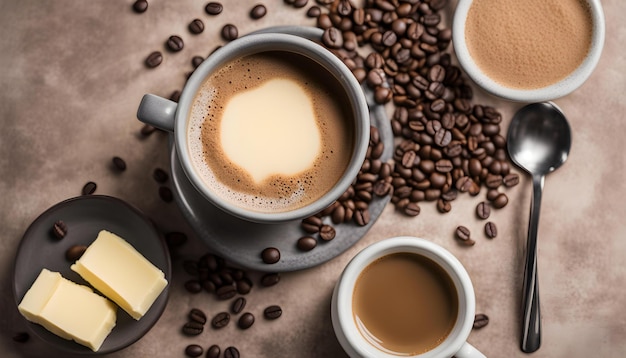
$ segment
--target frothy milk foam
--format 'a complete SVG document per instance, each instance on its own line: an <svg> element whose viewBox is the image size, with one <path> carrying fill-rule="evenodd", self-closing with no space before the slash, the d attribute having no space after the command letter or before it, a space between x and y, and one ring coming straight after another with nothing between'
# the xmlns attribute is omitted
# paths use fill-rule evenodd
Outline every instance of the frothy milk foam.
<svg viewBox="0 0 626 358"><path fill-rule="evenodd" d="M328 78L313 61L299 55L283 52L263 52L232 61L208 77L196 95L190 111L188 138L193 165L207 185L221 197L240 207L263 212L280 212L302 207L316 200L332 188L342 175L350 160L354 139L353 121L348 101L335 79Z"/></svg>

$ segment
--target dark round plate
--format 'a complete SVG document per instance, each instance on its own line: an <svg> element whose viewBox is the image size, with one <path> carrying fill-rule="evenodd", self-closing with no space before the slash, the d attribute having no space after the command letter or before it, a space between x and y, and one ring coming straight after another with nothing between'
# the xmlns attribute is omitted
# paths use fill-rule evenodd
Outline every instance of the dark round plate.
<svg viewBox="0 0 626 358"><path fill-rule="evenodd" d="M336 230L336 238L328 242L319 242L316 248L308 252L303 252L296 247L297 239L307 234L300 228L300 220L277 224L261 224L242 220L227 214L210 203L199 193L187 178L178 158L175 148L171 145L171 168L176 202L190 224L212 252L219 255L240 266L260 271L284 272L305 269L319 265L341 254L363 237L379 216L390 199L390 196L376 197L370 204L369 208L371 219L367 226L358 226L353 223L346 223L334 226ZM391 158L393 147L393 134L384 106L375 104L371 91L365 87L364 89L370 112L370 124L378 128L385 149L381 158L384 162ZM321 38L323 31L319 28L295 26L281 26L268 28L257 32L280 32L304 37L315 41ZM260 254L266 247L277 247L281 253L281 261L270 265L263 263ZM170 146L173 142L172 135L170 135Z"/></svg>
<svg viewBox="0 0 626 358"><path fill-rule="evenodd" d="M70 281L90 286L79 275L70 269L71 263L65 257L66 250L73 245L88 245L95 240L100 230L108 230L122 237L164 273L167 280L171 283L171 264L165 241L148 218L137 209L119 199L107 196L93 195L69 199L55 205L40 215L27 229L18 248L14 270L14 293L16 304L20 303L23 297L43 268L59 272ZM154 303L144 317L137 321L132 318L122 309L118 309L116 325L103 343L98 353L73 341L66 340L55 335L38 324L29 323L32 332L43 340L65 351L82 354L102 354L114 352L130 345L147 333L160 317L166 306L169 289L169 284ZM58 240L50 232L56 220L62 220L67 224L68 232L64 239Z"/></svg>

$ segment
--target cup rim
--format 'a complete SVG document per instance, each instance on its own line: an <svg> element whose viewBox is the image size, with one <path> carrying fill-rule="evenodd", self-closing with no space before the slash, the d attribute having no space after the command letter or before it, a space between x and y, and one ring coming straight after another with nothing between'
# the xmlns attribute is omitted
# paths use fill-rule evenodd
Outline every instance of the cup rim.
<svg viewBox="0 0 626 358"><path fill-rule="evenodd" d="M369 140L369 111L365 97L361 87L352 73L342 61L327 49L309 39L295 35L282 33L253 33L229 42L215 51L197 68L184 86L177 108L174 127L175 143L184 172L197 190L215 206L228 213L244 220L261 223L280 223L300 219L314 214L326 208L347 190L359 171L365 158ZM338 182L329 191L313 202L293 210L278 212L264 212L245 209L223 199L209 189L194 168L194 164L188 156L189 150L187 135L188 115L192 101L207 75L227 62L236 58L256 53L275 50L290 52L305 56L317 63L336 79L348 97L354 116L354 146L350 160Z"/></svg>
<svg viewBox="0 0 626 358"><path fill-rule="evenodd" d="M582 85L590 76L599 61L605 41L605 20L600 0L585 0L590 8L593 22L591 43L588 54L579 66L565 78L549 86L536 89L519 89L507 87L498 83L489 77L479 68L470 55L465 40L465 27L467 15L473 0L459 0L453 16L452 35L453 46L459 63L471 79L478 85L489 93L502 98L518 102L540 102L553 100L568 95Z"/></svg>
<svg viewBox="0 0 626 358"><path fill-rule="evenodd" d="M352 259L345 268L335 288L332 306L332 318L334 329L343 348L352 356L390 358L397 358L398 355L389 354L375 347L361 336L355 323L352 311L352 301L354 285L363 269L378 258L394 253L405 252L420 254L434 261L445 270L453 281L459 297L459 313L453 329L443 342L434 349L420 354L406 357L418 358L451 357L463 346L472 329L475 312L475 298L473 286L469 275L459 260L450 252L441 246L425 239L409 236L398 236L377 242L365 248Z"/></svg>

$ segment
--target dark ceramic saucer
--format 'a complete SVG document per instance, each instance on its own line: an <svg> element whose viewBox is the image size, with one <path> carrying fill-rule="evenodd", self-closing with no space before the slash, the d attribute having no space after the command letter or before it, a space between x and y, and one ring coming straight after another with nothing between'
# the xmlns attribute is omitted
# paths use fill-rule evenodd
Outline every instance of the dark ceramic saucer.
<svg viewBox="0 0 626 358"><path fill-rule="evenodd" d="M88 285L79 275L70 269L71 263L65 257L66 250L73 245L88 245L95 240L99 231L104 229L113 232L126 240L151 262L165 273L165 278L171 283L171 262L165 242L150 220L140 211L121 200L113 197L96 195L90 195L69 199L55 205L43 213L29 226L22 239L16 255L13 286L16 305L20 303L23 297L43 268L61 273L65 278L80 284ZM41 339L67 352L82 354L106 354L125 348L138 340L151 329L160 317L166 306L169 289L169 284L157 299L144 317L137 321L118 308L116 325L97 353L77 343L60 338L39 325L33 323L29 324L32 332ZM62 220L67 224L68 230L67 235L61 240L56 239L50 232L56 220Z"/></svg>

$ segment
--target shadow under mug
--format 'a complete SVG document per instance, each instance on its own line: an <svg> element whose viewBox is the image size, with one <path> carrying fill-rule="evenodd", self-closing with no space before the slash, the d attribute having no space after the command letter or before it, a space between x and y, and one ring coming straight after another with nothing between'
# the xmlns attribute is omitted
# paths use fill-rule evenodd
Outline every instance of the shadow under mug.
<svg viewBox="0 0 626 358"><path fill-rule="evenodd" d="M417 358L438 358L454 356L458 358L484 358L485 356L466 341L472 329L475 316L475 298L473 286L468 273L458 259L441 246L421 238L405 236L386 239L373 244L364 249L355 256L345 268L336 285L333 293L331 305L331 315L334 331L341 345L348 355L353 358L365 357L370 358L398 358L399 356L382 351L370 343L360 332L355 321L353 311L353 294L355 285L360 275L367 266L382 257L397 253L408 253L420 255L433 261L445 271L451 279L456 290L458 299L458 312L454 326L448 336L436 347L424 353L406 357Z"/></svg>
<svg viewBox="0 0 626 358"><path fill-rule="evenodd" d="M232 41L212 53L194 72L187 82L182 92L178 103L152 94L144 95L138 109L137 116L140 121L173 133L175 145L183 171L195 188L211 203L222 210L241 219L259 223L278 223L301 219L316 214L330 205L346 191L358 173L364 161L369 142L370 123L368 106L362 88L352 73L341 60L321 45L303 37L280 33L260 33L247 35ZM189 114L195 96L206 78L232 60L250 55L269 51L280 51L298 54L314 61L327 74L336 80L349 102L344 105L351 107L354 135L350 159L343 173L335 185L318 199L306 205L289 211L264 212L243 208L221 197L211 190L194 167L191 157L189 144L187 139Z"/></svg>

